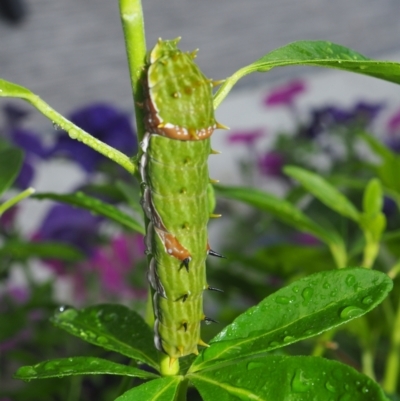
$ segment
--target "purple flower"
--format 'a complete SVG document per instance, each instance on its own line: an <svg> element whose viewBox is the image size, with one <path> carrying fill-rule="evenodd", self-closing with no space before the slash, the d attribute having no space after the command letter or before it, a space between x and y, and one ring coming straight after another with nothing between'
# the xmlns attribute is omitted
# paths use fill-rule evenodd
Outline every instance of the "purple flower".
<svg viewBox="0 0 400 401"><path fill-rule="evenodd" d="M29 187L34 179L35 173L33 165L25 158L22 164L19 174L14 183L15 186L21 189L25 189Z"/></svg>
<svg viewBox="0 0 400 401"><path fill-rule="evenodd" d="M94 247L98 242L98 233L99 225L102 220L100 216L94 216L88 211L80 209L64 204L57 204L51 208L42 223L40 228L34 235L32 239L36 241L52 241L59 242L73 246L80 250L88 256L92 254ZM63 274L65 269L63 263L59 261L46 261L58 274Z"/></svg>
<svg viewBox="0 0 400 401"><path fill-rule="evenodd" d="M144 296L146 291L135 291L129 283L128 275L134 268L136 262L144 256L144 241L142 236L136 235L122 235L115 237L108 246L99 247L95 249L93 255L87 263L89 270L95 271L99 277L103 290L107 293L132 298L132 296Z"/></svg>
<svg viewBox="0 0 400 401"><path fill-rule="evenodd" d="M352 109L348 110L334 106L326 106L312 111L312 115L310 123L302 129L302 135L303 135L309 138L314 138L325 131L333 128L343 126L363 128L367 128L377 116L384 106L382 103L374 104L369 104L365 102L358 102Z"/></svg>
<svg viewBox="0 0 400 401"><path fill-rule="evenodd" d="M389 120L387 124L387 127L390 134L393 134L399 130L400 132L400 110L398 110Z"/></svg>
<svg viewBox="0 0 400 401"><path fill-rule="evenodd" d="M388 147L394 152L396 153L400 153L400 137L394 137L387 139L385 142Z"/></svg>
<svg viewBox="0 0 400 401"><path fill-rule="evenodd" d="M397 203L391 198L385 196L384 199L382 211L386 216L388 218L392 216L396 213L397 207Z"/></svg>
<svg viewBox="0 0 400 401"><path fill-rule="evenodd" d="M14 206L9 209L8 209L1 215L0 216L0 227L1 227L7 230L10 230L14 225L19 208L19 205L14 205Z"/></svg>
<svg viewBox="0 0 400 401"><path fill-rule="evenodd" d="M282 171L285 161L283 155L275 151L271 151L266 153L258 159L258 166L260 173L267 176L280 177L284 176Z"/></svg>
<svg viewBox="0 0 400 401"><path fill-rule="evenodd" d="M313 246L320 245L321 243L319 239L312 235L308 233L300 232L302 233L296 233L294 237L294 241L296 244L309 246Z"/></svg>
<svg viewBox="0 0 400 401"><path fill-rule="evenodd" d="M14 144L24 150L26 154L33 155L43 159L46 157L47 152L41 141L38 137L38 135L33 132L20 128L16 127L11 130L10 136Z"/></svg>
<svg viewBox="0 0 400 401"><path fill-rule="evenodd" d="M77 110L70 115L69 119L78 126L96 138L121 151L126 154L131 155L135 153L137 149L137 145L134 131L132 127L130 119L128 115L108 104L98 103ZM64 133L58 137L54 146L49 152L49 156L60 155L66 156L77 162L86 172L91 173L95 171L101 163L108 160L102 155L78 141L73 141Z"/></svg>
<svg viewBox="0 0 400 401"><path fill-rule="evenodd" d="M227 139L229 143L234 145L235 144L244 145L250 147L254 146L254 145L259 139L265 135L263 129L252 129L254 130L242 131L235 131L229 134L228 138Z"/></svg>
<svg viewBox="0 0 400 401"><path fill-rule="evenodd" d="M16 126L30 114L30 110L21 107L12 103L7 103L3 108L3 112L5 116L7 126Z"/></svg>
<svg viewBox="0 0 400 401"><path fill-rule="evenodd" d="M297 96L305 91L306 87L303 81L297 79L289 82L284 85L275 88L264 98L263 103L267 106L293 106L295 100Z"/></svg>

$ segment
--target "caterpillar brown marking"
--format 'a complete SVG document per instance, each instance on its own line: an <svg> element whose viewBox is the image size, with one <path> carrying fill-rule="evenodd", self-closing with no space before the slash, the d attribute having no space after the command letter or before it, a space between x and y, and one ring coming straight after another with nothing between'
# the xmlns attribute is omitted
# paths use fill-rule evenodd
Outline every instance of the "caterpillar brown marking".
<svg viewBox="0 0 400 401"><path fill-rule="evenodd" d="M212 94L213 81L205 77L193 60L195 54L183 52L177 48L178 39L164 41L160 39L153 49L148 53L144 84L145 99L144 104L146 134L141 143L140 172L143 186L142 207L149 221L145 238L147 253L150 258L148 277L150 284L154 291L153 302L155 319L154 330L154 341L157 349L164 352L173 360L192 353L198 354L198 345L207 346L200 338L200 323L214 321L204 316L203 309L203 290L215 289L207 285L205 265L207 254L222 257L208 246L207 225L211 212L208 202L207 187L210 181L207 162L208 156L213 153L210 144L210 138L215 128L226 128L215 121Z"/></svg>

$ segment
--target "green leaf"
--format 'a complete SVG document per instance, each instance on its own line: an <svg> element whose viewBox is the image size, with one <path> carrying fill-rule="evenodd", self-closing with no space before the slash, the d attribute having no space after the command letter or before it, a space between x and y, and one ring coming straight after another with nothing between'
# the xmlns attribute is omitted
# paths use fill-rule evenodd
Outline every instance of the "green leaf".
<svg viewBox="0 0 400 401"><path fill-rule="evenodd" d="M214 97L214 105L215 110L240 78L254 72L265 72L277 67L299 65L305 65L331 68L358 73L382 79L396 83L400 83L400 63L388 61L378 61L369 59L359 53L340 45L325 41L297 41L272 51L251 64L242 68L233 74L231 77L227 78Z"/></svg>
<svg viewBox="0 0 400 401"><path fill-rule="evenodd" d="M86 195L81 192L77 192L76 194L66 194L44 193L38 193L32 197L40 200L49 199L64 203L65 203L91 211L93 214L97 214L108 218L120 224L125 227L137 232L144 234L145 232L143 225L130 216L113 206L98 199Z"/></svg>
<svg viewBox="0 0 400 401"><path fill-rule="evenodd" d="M318 357L298 356L293 357L269 355L261 358L250 358L214 369L212 367L208 370L189 375L189 379L199 391L205 401L253 400L258 401L309 401L313 400L324 401L332 400L351 401L387 401L383 391L376 382L352 368L338 362Z"/></svg>
<svg viewBox="0 0 400 401"><path fill-rule="evenodd" d="M376 167L376 171L383 184L390 190L394 191L398 194L400 194L400 181L398 177L398 173L400 170L400 157L399 157L377 139L368 134L360 133L359 135L363 140L367 142L374 152L375 152L380 156L382 160L380 165Z"/></svg>
<svg viewBox="0 0 400 401"><path fill-rule="evenodd" d="M12 240L5 243L0 249L0 257L10 257L16 260L24 261L30 258L35 258L55 259L70 262L75 262L83 259L84 257L83 253L74 247L65 244L54 242L27 242Z"/></svg>
<svg viewBox="0 0 400 401"><path fill-rule="evenodd" d="M183 379L182 376L170 376L172 377L167 377L156 379L129 390L113 401L175 401L177 393L179 386Z"/></svg>
<svg viewBox="0 0 400 401"><path fill-rule="evenodd" d="M93 357L71 357L69 358L55 359L39 363L33 366L24 366L18 369L15 375L15 378L24 380L41 379L56 377L62 377L75 375L98 374L103 374L120 375L148 379L157 378L158 376L152 373L133 367L112 362L104 359Z"/></svg>
<svg viewBox="0 0 400 401"><path fill-rule="evenodd" d="M16 178L19 172L22 165L23 157L23 152L16 148L8 148L0 150L0 196L10 187Z"/></svg>
<svg viewBox="0 0 400 401"><path fill-rule="evenodd" d="M52 317L52 322L58 327L90 343L124 355L152 366L158 369L158 361L157 352L154 346L153 339L153 331L137 313L122 305L104 304L89 307L81 310L77 310L73 308L63 308Z"/></svg>
<svg viewBox="0 0 400 401"><path fill-rule="evenodd" d="M284 173L300 182L303 187L323 203L330 208L338 213L355 221L358 222L360 214L356 208L347 197L342 194L338 190L319 175L298 167L292 166L288 166L284 167Z"/></svg>
<svg viewBox="0 0 400 401"><path fill-rule="evenodd" d="M383 201L383 193L381 185L378 179L375 178L370 180L364 192L363 201L363 210L366 215L370 216L374 216L382 211Z"/></svg>
<svg viewBox="0 0 400 401"><path fill-rule="evenodd" d="M345 323L368 312L381 302L392 288L392 282L385 273L361 268L347 268L345 269L320 272L298 280L270 295L256 306L251 308L237 318L210 342L211 347L203 350L192 366L191 371L197 371L216 363L262 353L285 346L303 339L308 338Z"/></svg>
<svg viewBox="0 0 400 401"><path fill-rule="evenodd" d="M215 188L218 195L224 197L240 201L256 207L261 210L269 212L281 220L301 231L309 232L325 242L332 242L340 239L336 238L336 234L320 226L315 223L289 202L274 195L254 188L218 186Z"/></svg>
<svg viewBox="0 0 400 401"><path fill-rule="evenodd" d="M256 207L261 210L269 212L287 224L301 231L304 231L314 235L329 246L338 267L343 267L346 263L347 257L344 243L340 236L333 230L329 230L321 226L314 222L288 201L279 198L269 193L253 188L238 187L216 186L215 189L218 195L229 198L241 201Z"/></svg>

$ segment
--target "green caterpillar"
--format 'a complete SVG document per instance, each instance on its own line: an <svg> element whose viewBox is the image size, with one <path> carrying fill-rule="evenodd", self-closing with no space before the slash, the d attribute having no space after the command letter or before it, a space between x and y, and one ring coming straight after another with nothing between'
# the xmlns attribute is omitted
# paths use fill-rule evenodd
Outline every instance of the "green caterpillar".
<svg viewBox="0 0 400 401"><path fill-rule="evenodd" d="M208 346L200 338L200 321L213 321L203 315L203 290L214 289L208 286L206 279L205 263L207 255L221 256L210 249L208 244L207 225L210 215L207 190L210 181L208 171L207 159L211 152L210 138L215 128L227 128L215 121L212 97L213 82L205 77L193 61L196 53L184 53L177 48L178 39L166 41L160 39L147 56L144 105L146 133L141 144L140 172L143 188L142 207L150 222L146 233L146 248L150 258L148 278L154 292L153 304L155 317L154 340L157 349L166 353L171 361L191 353L198 354L198 345Z"/></svg>

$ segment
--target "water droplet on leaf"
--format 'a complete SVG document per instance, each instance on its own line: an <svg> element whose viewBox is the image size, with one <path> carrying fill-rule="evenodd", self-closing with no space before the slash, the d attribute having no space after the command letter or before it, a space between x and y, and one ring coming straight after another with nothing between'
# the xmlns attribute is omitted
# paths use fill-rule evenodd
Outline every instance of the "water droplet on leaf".
<svg viewBox="0 0 400 401"><path fill-rule="evenodd" d="M349 287L355 284L356 280L355 276L350 274L346 277L345 283L346 281L347 286L349 286Z"/></svg>
<svg viewBox="0 0 400 401"><path fill-rule="evenodd" d="M291 336L285 336L283 340L284 343L288 343L294 341L295 339L295 337Z"/></svg>
<svg viewBox="0 0 400 401"><path fill-rule="evenodd" d="M325 385L326 389L331 392L334 393L336 392L336 390L332 383L331 384L328 380Z"/></svg>
<svg viewBox="0 0 400 401"><path fill-rule="evenodd" d="M255 369L265 368L265 363L257 362L249 362L247 365L247 370L250 370L248 371Z"/></svg>
<svg viewBox="0 0 400 401"><path fill-rule="evenodd" d="M349 307L345 307L340 313L340 317L343 319L348 319L353 318L359 316L364 313L364 310L358 307L354 306L347 306Z"/></svg>
<svg viewBox="0 0 400 401"><path fill-rule="evenodd" d="M288 297L284 296L277 296L275 299L276 302L280 304L289 304L290 300Z"/></svg>
<svg viewBox="0 0 400 401"><path fill-rule="evenodd" d="M108 339L107 338L103 336L99 336L98 338L97 336L97 342L100 344L106 344L108 343Z"/></svg>
<svg viewBox="0 0 400 401"><path fill-rule="evenodd" d="M307 306L309 303L312 297L314 290L310 287L306 287L302 292L302 296L303 300L304 300L302 304L303 306Z"/></svg>
<svg viewBox="0 0 400 401"><path fill-rule="evenodd" d="M292 379L291 385L292 391L296 393L300 393L307 392L312 384L312 381L310 380L305 379L303 372L299 369L297 369Z"/></svg>
<svg viewBox="0 0 400 401"><path fill-rule="evenodd" d="M79 134L77 130L73 129L72 129L68 131L68 134L71 139L79 139Z"/></svg>
<svg viewBox="0 0 400 401"><path fill-rule="evenodd" d="M371 305L369 304L373 303L373 299L372 296L368 296L362 299L362 303L365 305Z"/></svg>

